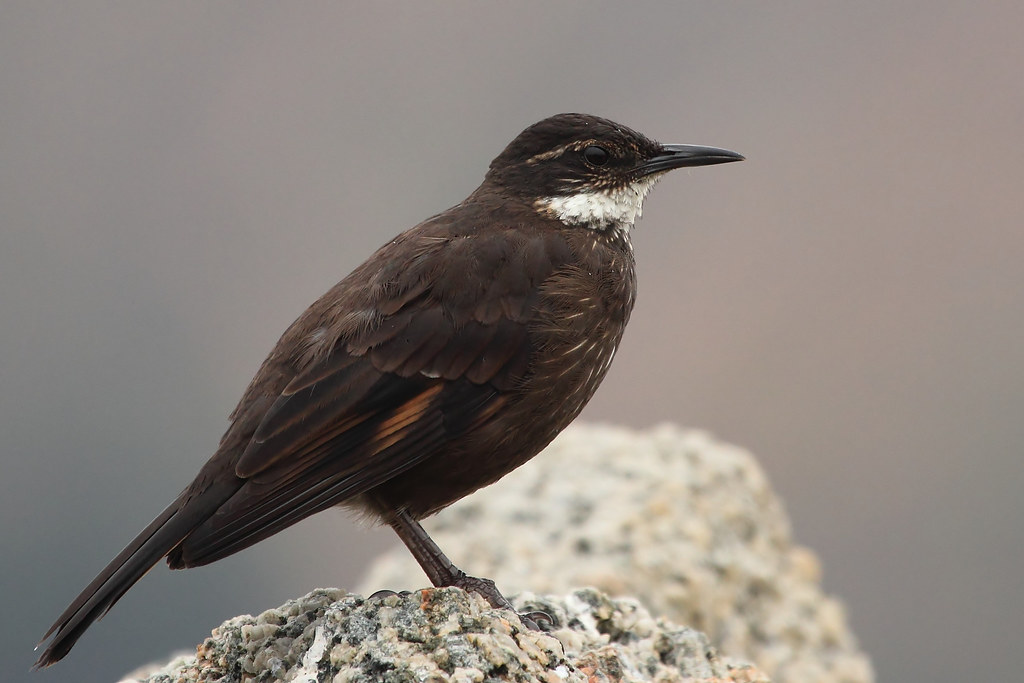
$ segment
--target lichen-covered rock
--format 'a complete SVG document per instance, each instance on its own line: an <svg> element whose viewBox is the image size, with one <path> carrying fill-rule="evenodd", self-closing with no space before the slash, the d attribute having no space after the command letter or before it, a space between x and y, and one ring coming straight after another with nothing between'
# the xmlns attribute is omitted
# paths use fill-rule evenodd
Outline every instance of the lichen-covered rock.
<svg viewBox="0 0 1024 683"><path fill-rule="evenodd" d="M594 586L612 595L635 597L655 614L704 632L722 652L751 660L779 683L870 683L873 670L849 628L841 602L822 592L819 562L811 551L795 544L784 509L754 458L742 449L717 441L706 433L667 425L642 432L616 427L575 424L560 435L543 453L493 486L483 489L428 520L425 525L436 542L457 565L472 575L492 578L506 595L520 591L563 593L577 586ZM356 590L417 588L427 581L404 547L382 557Z"/></svg>
<svg viewBox="0 0 1024 683"><path fill-rule="evenodd" d="M492 608L478 596L454 588L425 590L368 599L336 590L319 590L255 617L241 616L224 623L198 648L196 656L179 658L162 669L125 680L153 683L208 683L289 681L294 683L453 682L514 681L552 683L640 682L737 683L768 682L767 678L751 665L720 658L701 633L654 618L634 600L614 600L593 589L580 589L562 598L522 595L517 608L544 611L554 620L543 632L525 628L516 613Z"/></svg>

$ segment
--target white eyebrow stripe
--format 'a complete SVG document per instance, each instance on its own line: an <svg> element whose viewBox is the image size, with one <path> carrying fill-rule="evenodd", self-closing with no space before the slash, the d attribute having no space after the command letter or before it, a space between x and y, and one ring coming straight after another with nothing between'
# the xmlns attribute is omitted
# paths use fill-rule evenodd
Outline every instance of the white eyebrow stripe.
<svg viewBox="0 0 1024 683"><path fill-rule="evenodd" d="M563 155L567 151L570 149L570 145L563 145L542 153L537 154L527 159L525 163L528 165L534 165L542 161L553 159Z"/></svg>
<svg viewBox="0 0 1024 683"><path fill-rule="evenodd" d="M597 140L578 140L535 155L524 161L528 165L534 165L542 161L553 159L563 155L569 151L579 151L597 142Z"/></svg>

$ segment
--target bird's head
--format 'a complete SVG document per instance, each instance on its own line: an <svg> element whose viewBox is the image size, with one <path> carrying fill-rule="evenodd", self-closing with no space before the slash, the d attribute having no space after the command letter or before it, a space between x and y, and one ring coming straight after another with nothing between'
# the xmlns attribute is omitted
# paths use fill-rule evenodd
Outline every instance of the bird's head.
<svg viewBox="0 0 1024 683"><path fill-rule="evenodd" d="M627 127L599 117L582 114L561 114L540 121L521 132L491 164L486 182L531 203L541 214L557 218L564 224L603 230L628 230L640 215L645 195L660 177L674 168L725 163L744 159L740 154L723 149L690 145L660 144Z"/></svg>

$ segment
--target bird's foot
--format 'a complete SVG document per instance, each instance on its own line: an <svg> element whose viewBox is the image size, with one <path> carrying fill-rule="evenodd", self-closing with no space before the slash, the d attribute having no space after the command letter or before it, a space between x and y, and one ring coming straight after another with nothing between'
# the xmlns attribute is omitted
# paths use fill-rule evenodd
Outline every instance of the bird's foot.
<svg viewBox="0 0 1024 683"><path fill-rule="evenodd" d="M410 591L404 591L398 592L388 589L381 589L368 596L367 599L381 599L396 595L401 596L406 596L410 594Z"/></svg>
<svg viewBox="0 0 1024 683"><path fill-rule="evenodd" d="M541 610L535 610L527 612L517 613L524 625L531 630L538 631L549 631L555 626L555 622L551 615Z"/></svg>
<svg viewBox="0 0 1024 683"><path fill-rule="evenodd" d="M523 624L531 630L540 631L555 624L554 619L547 613L539 610L520 613L515 608L498 590L494 581L490 579L469 576L463 573L453 581L451 585L479 595L485 599L493 608L506 609L516 612Z"/></svg>

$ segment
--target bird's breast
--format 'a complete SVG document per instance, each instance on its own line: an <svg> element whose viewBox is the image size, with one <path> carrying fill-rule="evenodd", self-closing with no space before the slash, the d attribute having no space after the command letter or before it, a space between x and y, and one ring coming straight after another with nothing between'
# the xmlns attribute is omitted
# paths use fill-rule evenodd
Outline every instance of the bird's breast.
<svg viewBox="0 0 1024 683"><path fill-rule="evenodd" d="M577 416L592 396L608 371L622 337L635 301L635 274L632 254L625 245L585 238L573 246L574 259L554 272L540 286L536 315L529 331L535 350L525 391L543 399L533 402L540 405L542 413L535 417L556 433Z"/></svg>

